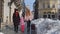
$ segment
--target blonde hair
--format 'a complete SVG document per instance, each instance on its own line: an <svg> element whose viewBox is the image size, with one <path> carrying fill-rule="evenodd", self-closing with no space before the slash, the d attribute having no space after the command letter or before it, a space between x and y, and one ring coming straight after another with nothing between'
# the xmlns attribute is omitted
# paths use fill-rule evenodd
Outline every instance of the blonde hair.
<svg viewBox="0 0 60 34"><path fill-rule="evenodd" d="M26 10L25 16L26 14L26 16L30 16L30 11L27 7Z"/></svg>

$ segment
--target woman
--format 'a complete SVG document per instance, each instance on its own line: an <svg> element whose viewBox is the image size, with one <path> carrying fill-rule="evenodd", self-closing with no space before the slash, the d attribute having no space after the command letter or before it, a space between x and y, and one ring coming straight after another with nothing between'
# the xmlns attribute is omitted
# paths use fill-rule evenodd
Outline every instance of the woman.
<svg viewBox="0 0 60 34"><path fill-rule="evenodd" d="M19 14L18 9L15 9L13 16L13 18L14 30L17 34L18 31L18 26L20 22L20 18Z"/></svg>
<svg viewBox="0 0 60 34"><path fill-rule="evenodd" d="M26 7L25 19L26 23L27 21L27 27L29 32L30 30L30 25L31 21L33 18L32 12L27 8Z"/></svg>

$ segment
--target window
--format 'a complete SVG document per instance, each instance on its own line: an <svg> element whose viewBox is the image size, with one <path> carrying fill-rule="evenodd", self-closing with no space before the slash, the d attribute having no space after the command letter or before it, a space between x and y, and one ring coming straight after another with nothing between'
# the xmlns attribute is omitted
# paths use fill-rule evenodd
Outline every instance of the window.
<svg viewBox="0 0 60 34"><path fill-rule="evenodd" d="M54 12L50 12L53 14L54 14Z"/></svg>
<svg viewBox="0 0 60 34"><path fill-rule="evenodd" d="M60 13L60 12L59 11L59 13Z"/></svg>
<svg viewBox="0 0 60 34"><path fill-rule="evenodd" d="M52 8L55 8L55 5L53 5Z"/></svg>
<svg viewBox="0 0 60 34"><path fill-rule="evenodd" d="M46 14L46 12L43 13Z"/></svg>
<svg viewBox="0 0 60 34"><path fill-rule="evenodd" d="M59 12L60 10L60 9L58 10Z"/></svg>
<svg viewBox="0 0 60 34"><path fill-rule="evenodd" d="M49 13L48 18L51 18Z"/></svg>
<svg viewBox="0 0 60 34"><path fill-rule="evenodd" d="M43 18L47 18L47 15L43 15Z"/></svg>
<svg viewBox="0 0 60 34"><path fill-rule="evenodd" d="M60 4L58 4L58 8L60 9Z"/></svg>
<svg viewBox="0 0 60 34"><path fill-rule="evenodd" d="M60 19L60 14L59 16L59 21Z"/></svg>
<svg viewBox="0 0 60 34"><path fill-rule="evenodd" d="M55 15L52 15L52 18L55 18Z"/></svg>
<svg viewBox="0 0 60 34"><path fill-rule="evenodd" d="M43 8L45 8L45 4L43 2Z"/></svg>
<svg viewBox="0 0 60 34"><path fill-rule="evenodd" d="M48 4L48 8L50 8L50 4Z"/></svg>
<svg viewBox="0 0 60 34"><path fill-rule="evenodd" d="M58 9L59 14L60 13L60 9Z"/></svg>

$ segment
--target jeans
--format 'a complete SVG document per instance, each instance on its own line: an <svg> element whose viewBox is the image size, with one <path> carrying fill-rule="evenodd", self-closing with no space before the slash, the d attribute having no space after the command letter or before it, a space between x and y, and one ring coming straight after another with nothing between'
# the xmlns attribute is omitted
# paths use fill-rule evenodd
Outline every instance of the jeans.
<svg viewBox="0 0 60 34"><path fill-rule="evenodd" d="M18 32L18 25L14 25L14 31L17 32Z"/></svg>

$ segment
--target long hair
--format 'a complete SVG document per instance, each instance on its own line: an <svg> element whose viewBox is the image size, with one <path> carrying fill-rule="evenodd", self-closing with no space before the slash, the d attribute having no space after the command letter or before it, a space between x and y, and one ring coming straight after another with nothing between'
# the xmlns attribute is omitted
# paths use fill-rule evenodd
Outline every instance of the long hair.
<svg viewBox="0 0 60 34"><path fill-rule="evenodd" d="M18 11L19 10L15 8L14 11L15 14L17 10Z"/></svg>
<svg viewBox="0 0 60 34"><path fill-rule="evenodd" d="M24 15L29 16L30 16L30 11L27 7L26 10L26 14Z"/></svg>
<svg viewBox="0 0 60 34"><path fill-rule="evenodd" d="M15 12L19 10L15 8L14 11L14 15L18 16L19 14L19 12Z"/></svg>

